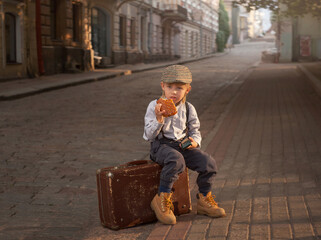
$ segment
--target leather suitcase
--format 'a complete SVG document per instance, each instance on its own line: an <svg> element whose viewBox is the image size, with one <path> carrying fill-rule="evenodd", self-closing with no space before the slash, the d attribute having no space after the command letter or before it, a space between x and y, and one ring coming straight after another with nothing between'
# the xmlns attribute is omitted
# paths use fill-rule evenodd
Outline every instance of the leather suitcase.
<svg viewBox="0 0 321 240"><path fill-rule="evenodd" d="M149 160L139 160L115 167L110 167L98 169L96 175L97 179L98 197L100 218L102 225L115 230L134 226L139 224L158 221L153 211L150 207L151 202L158 190L160 178L161 166ZM173 186L173 196L174 214L179 215L191 212L191 201L189 189L189 182L187 168L184 172L180 174L178 179Z"/></svg>

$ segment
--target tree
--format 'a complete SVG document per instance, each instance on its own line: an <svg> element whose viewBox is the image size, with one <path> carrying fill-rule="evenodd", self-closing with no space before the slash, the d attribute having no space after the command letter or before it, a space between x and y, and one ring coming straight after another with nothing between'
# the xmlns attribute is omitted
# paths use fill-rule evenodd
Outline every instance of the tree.
<svg viewBox="0 0 321 240"><path fill-rule="evenodd" d="M312 16L320 18L321 16L321 0L237 0L232 3L242 5L247 8L248 11L255 9L264 8L269 9L277 15L283 15L289 17L295 17L302 16L308 14L312 14ZM284 9L280 9L280 4L283 4L287 7Z"/></svg>
<svg viewBox="0 0 321 240"><path fill-rule="evenodd" d="M218 31L217 35L216 35L217 51L220 52L224 52L225 46L226 45L225 40L225 33L222 31Z"/></svg>
<svg viewBox="0 0 321 240"><path fill-rule="evenodd" d="M219 5L219 32L217 33L216 42L218 47L218 51L221 52L223 52L229 36L230 34L229 19L228 14L225 8L224 4L222 0L220 0Z"/></svg>

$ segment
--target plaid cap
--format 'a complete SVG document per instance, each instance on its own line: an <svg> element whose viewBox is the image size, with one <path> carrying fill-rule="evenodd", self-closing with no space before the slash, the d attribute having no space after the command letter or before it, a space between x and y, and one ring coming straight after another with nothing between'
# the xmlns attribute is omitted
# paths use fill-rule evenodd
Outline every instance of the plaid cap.
<svg viewBox="0 0 321 240"><path fill-rule="evenodd" d="M192 82L192 74L188 68L182 65L172 65L170 66L165 68L162 74L162 76L161 81L165 83L176 83L181 82L179 83L184 83L188 84Z"/></svg>

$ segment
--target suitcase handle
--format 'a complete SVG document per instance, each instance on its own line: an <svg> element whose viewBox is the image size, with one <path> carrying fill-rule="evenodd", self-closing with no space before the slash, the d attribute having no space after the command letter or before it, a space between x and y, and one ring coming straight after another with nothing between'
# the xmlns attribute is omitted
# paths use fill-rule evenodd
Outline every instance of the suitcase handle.
<svg viewBox="0 0 321 240"><path fill-rule="evenodd" d="M123 165L128 166L135 166L140 165L149 164L153 161L147 160L135 160L137 161L132 161L125 164Z"/></svg>

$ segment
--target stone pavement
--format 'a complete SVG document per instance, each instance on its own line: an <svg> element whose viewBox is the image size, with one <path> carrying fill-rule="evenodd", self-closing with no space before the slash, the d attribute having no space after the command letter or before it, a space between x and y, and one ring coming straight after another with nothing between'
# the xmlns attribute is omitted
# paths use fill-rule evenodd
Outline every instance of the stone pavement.
<svg viewBox="0 0 321 240"><path fill-rule="evenodd" d="M178 217L178 223L174 226L166 226L156 223L148 236L143 238L135 233L135 228L131 228L130 235L127 230L116 231L114 239L295 239L307 240L321 238L321 125L321 100L315 89L302 69L308 70L316 79L321 79L317 74L319 63L301 64L299 70L296 64L266 64L260 65L243 75L244 81L240 81L240 85L229 93L234 96L227 109L221 117L219 123L207 134L203 148L208 152L214 155L219 164L219 170L213 191L217 197L218 202L227 211L227 217L220 219L214 219L196 215L195 196L197 189L195 185L196 174L191 171L190 178L193 207L192 213ZM82 239L112 239L106 234L106 230L99 226L99 232L95 229ZM43 211L49 206L41 206L42 202L51 203L44 195L36 200L39 207L35 211ZM64 233L60 232L49 237L44 233L43 239L68 239L59 237ZM207 111L202 114L202 121L210 120L213 112ZM82 230L80 225L78 229L72 224L66 227L66 231L73 227L75 232ZM1 233L2 229L7 226L1 224L0 231L0 238L6 239ZM75 221L72 216L66 216L61 212L62 217ZM54 201L68 201L68 197L64 199L54 199ZM69 169L61 169L59 171L68 173ZM38 219L45 222L56 219ZM66 187L65 191L67 197L70 190ZM9 177L1 181L10 181ZM31 186L36 189L43 186ZM217 102L213 101L212 105L216 106ZM33 214L28 208L24 210ZM224 91L231 91L227 87ZM83 181L79 175L79 181ZM21 176L21 182L25 176Z"/></svg>
<svg viewBox="0 0 321 240"><path fill-rule="evenodd" d="M101 227L99 222L95 173L98 168L116 165L137 159L144 159L150 145L142 139L143 118L148 102L160 95L159 79L162 69L152 70L71 87L8 101L0 101L0 139L2 166L0 170L0 239L82 239L89 235L95 238L112 239L146 239L154 227L154 223L116 232ZM187 64L193 73L193 89L188 99L195 105L201 118L214 99L220 105L213 110L207 119L202 119L202 129L203 137L215 124L216 120L233 94L232 91L228 98L222 98L218 93L232 82L243 71L257 62L260 58L260 51L268 45L264 43L254 44L250 43L235 48L228 55L210 58ZM237 83L233 89L238 88L241 84Z"/></svg>

